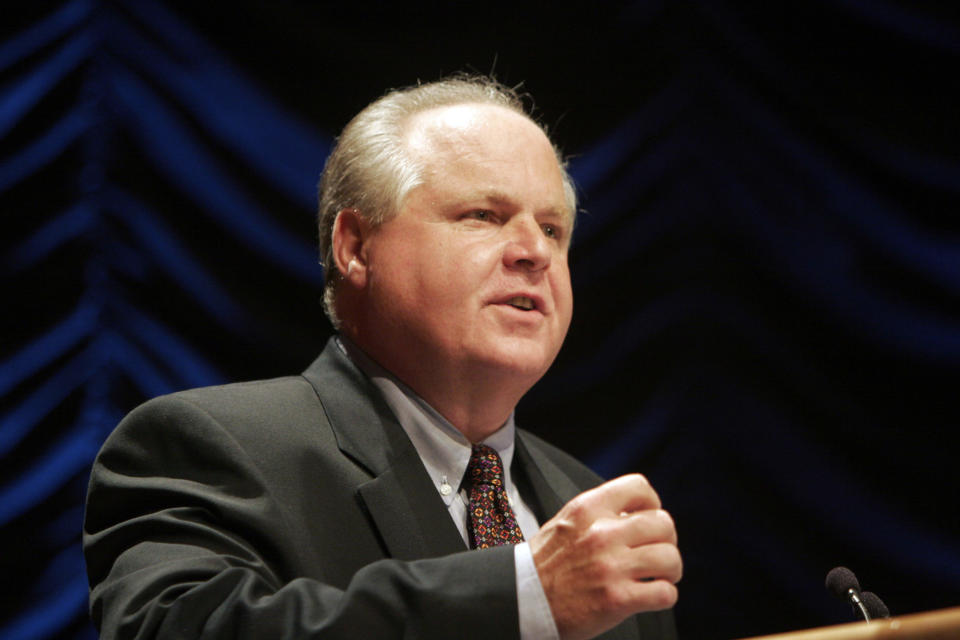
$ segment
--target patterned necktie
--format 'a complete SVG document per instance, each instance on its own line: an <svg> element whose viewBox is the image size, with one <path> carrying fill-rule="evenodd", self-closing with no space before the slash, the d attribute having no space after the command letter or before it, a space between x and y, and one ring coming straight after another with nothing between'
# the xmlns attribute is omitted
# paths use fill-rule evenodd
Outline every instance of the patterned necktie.
<svg viewBox="0 0 960 640"><path fill-rule="evenodd" d="M524 541L522 532L508 500L504 485L503 464L497 452L488 445L474 445L464 481L469 495L469 535L470 547L480 549L507 544L516 544Z"/></svg>

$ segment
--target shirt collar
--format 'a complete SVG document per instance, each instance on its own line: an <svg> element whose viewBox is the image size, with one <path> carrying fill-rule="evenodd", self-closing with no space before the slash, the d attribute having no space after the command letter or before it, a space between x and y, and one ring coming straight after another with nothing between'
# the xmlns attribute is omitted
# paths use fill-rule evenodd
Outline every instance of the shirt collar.
<svg viewBox="0 0 960 640"><path fill-rule="evenodd" d="M378 364L347 338L341 335L336 338L341 349L368 377L380 391L414 446L441 498L447 506L456 498L473 450L470 441L438 412L406 385ZM505 485L511 486L511 465L515 444L515 430L514 415L512 411L503 426L483 441L500 455L505 473Z"/></svg>

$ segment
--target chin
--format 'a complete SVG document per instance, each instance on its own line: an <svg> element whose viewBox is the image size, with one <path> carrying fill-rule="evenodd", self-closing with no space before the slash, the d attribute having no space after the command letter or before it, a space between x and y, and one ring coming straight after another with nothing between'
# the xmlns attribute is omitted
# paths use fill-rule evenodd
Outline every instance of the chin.
<svg viewBox="0 0 960 640"><path fill-rule="evenodd" d="M544 375L557 355L558 350L546 349L540 344L530 344L524 340L504 340L485 351L483 359L488 367L503 375L513 376L530 379L530 386Z"/></svg>

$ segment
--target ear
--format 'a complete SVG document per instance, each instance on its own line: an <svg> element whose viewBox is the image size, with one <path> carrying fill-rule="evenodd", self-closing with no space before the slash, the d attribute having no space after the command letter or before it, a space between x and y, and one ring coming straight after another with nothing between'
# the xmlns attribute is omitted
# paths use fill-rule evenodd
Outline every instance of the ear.
<svg viewBox="0 0 960 640"><path fill-rule="evenodd" d="M361 289L366 285L367 277L367 271L366 252L364 244L369 237L370 225L361 215L359 211L351 208L342 210L337 214L332 231L332 238L333 258L342 279L355 288Z"/></svg>

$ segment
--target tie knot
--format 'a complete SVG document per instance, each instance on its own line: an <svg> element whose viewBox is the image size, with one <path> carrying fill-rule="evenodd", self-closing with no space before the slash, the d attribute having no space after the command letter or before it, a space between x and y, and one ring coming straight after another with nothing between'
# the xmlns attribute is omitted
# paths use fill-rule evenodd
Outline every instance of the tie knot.
<svg viewBox="0 0 960 640"><path fill-rule="evenodd" d="M471 485L490 485L497 487L503 487L503 465L500 457L494 449L486 445L480 444L472 446L472 453L467 472L467 476Z"/></svg>

